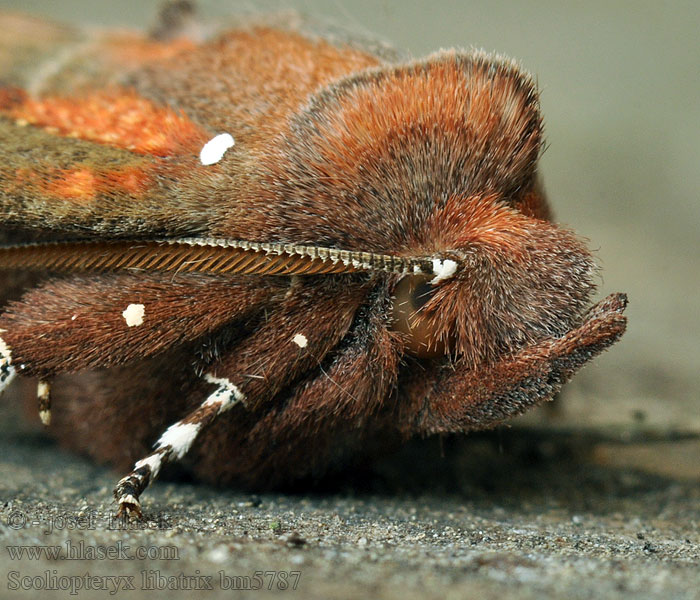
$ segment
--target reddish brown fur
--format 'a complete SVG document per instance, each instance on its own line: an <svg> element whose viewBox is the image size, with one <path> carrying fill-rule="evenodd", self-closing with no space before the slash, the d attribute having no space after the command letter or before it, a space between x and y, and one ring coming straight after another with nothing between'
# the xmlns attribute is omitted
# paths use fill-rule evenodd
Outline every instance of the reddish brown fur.
<svg viewBox="0 0 700 600"><path fill-rule="evenodd" d="M324 282L309 282L297 283L279 303L279 307L265 315L264 323L245 341L239 344L219 361L212 370L214 375L227 378L241 389L247 398L246 405L250 408L267 404L280 392L317 367L320 361L334 349L348 332L355 314L367 291L367 286L362 284L350 284L346 281L329 278ZM296 334L304 335L308 344L302 349L292 341ZM319 291L324 297L326 305L321 313L318 304Z"/></svg>
<svg viewBox="0 0 700 600"><path fill-rule="evenodd" d="M417 422L412 423L426 433L449 432L489 428L507 418L521 413L531 405L535 399L550 398L564 381L568 380L578 368L610 344L610 338L622 335L626 326L626 319L622 314L626 306L626 297L622 294L614 294L591 309L582 324L559 338L547 338L478 370L466 369L463 377L454 377L453 373L445 369L434 383L430 394L414 407L418 414ZM459 370L465 365L457 364L455 368Z"/></svg>
<svg viewBox="0 0 700 600"><path fill-rule="evenodd" d="M285 283L270 279L260 282L244 278L233 281L204 275L186 274L167 277L150 273L135 274L123 273L88 278L77 277L49 282L28 292L20 302L11 303L0 317L0 329L7 331L3 337L14 350L15 361L27 365L26 375L47 376L57 372L71 372L87 368L107 367L164 352L172 347L200 338L223 327L246 319L255 321L264 305L281 301L287 291ZM145 307L144 325L128 327L122 313L131 303L143 303ZM61 353L54 352L57 346L64 349Z"/></svg>
<svg viewBox="0 0 700 600"><path fill-rule="evenodd" d="M228 32L192 52L143 68L133 75L132 81L141 94L157 99L170 98L197 122L208 125L213 131L232 131L241 144L251 151L267 152L271 138L284 128L286 117L298 110L316 90L344 76L379 64L378 59L366 53L346 48L338 48L323 40L312 40L292 31L281 31L263 27L255 27L251 29Z"/></svg>
<svg viewBox="0 0 700 600"><path fill-rule="evenodd" d="M34 289L0 315L2 335L28 373L45 376L106 365L113 368L55 382L55 431L63 443L125 468L148 451L163 429L198 407L213 387L196 375L203 372L230 379L248 398L219 418L193 448L193 466L202 479L264 487L319 472L378 441L419 434L490 427L550 397L577 369L623 335L625 298L615 295L585 314L593 288L594 265L589 252L572 232L554 226L537 174L542 128L537 91L530 77L509 61L476 53L442 52L416 62L392 65L376 54L297 32L250 26L202 43L86 36L89 52L79 51L45 81L22 79L11 55L0 53L0 74L8 72L8 87L0 90L0 109L13 120L0 119L0 136L7 160L0 167L0 222L59 240L78 235L100 239L189 235L307 244L402 255L450 255L462 265L455 275L431 286L425 298L415 298L428 340L448 353L420 361L406 354L412 347L392 325L392 295L401 277L386 274L314 277L292 286L289 279L141 274L74 276ZM198 144L219 132L231 132L237 143L218 164L204 167L197 161ZM82 36L55 28L50 42L36 44L32 52L48 55ZM145 324L127 329L120 311L134 301L146 304ZM290 341L297 332L309 338L304 349ZM128 56L114 51L128 39L134 44ZM34 94L18 93L10 84L34 90ZM18 117L44 128L17 125Z"/></svg>
<svg viewBox="0 0 700 600"><path fill-rule="evenodd" d="M428 226L439 233L444 248L462 249L470 267L438 287L423 308L421 318L429 321L437 338L453 338L456 351L473 367L485 361L492 361L505 352L535 342L545 336L560 336L575 325L593 290L592 278L594 265L586 248L571 232L531 218L496 201L495 196L467 200L452 198L430 220Z"/></svg>
<svg viewBox="0 0 700 600"><path fill-rule="evenodd" d="M533 189L525 193L517 204L517 208L526 216L538 219L552 221L552 213L550 207L546 201L543 187L539 178L536 178Z"/></svg>
<svg viewBox="0 0 700 600"><path fill-rule="evenodd" d="M467 57L445 52L423 62L374 72L361 72L329 87L310 99L309 106L291 118L288 131L269 143L256 167L256 177L245 188L230 190L240 199L214 231L216 235L235 238L245 234L259 240L271 235L286 240L314 231L305 241L347 248L404 253L421 249L434 251L434 232L423 225L432 212L451 196L499 192L504 201L515 203L523 191L530 189L540 143L540 124L535 87L509 64L494 65L483 56ZM494 90L490 118L482 114L487 90ZM263 221L258 218L261 206L270 206ZM441 101L427 101L429 88ZM415 95L408 93L409 80L415 85ZM494 133L492 121L500 123L500 129ZM468 75L471 86L464 86Z"/></svg>

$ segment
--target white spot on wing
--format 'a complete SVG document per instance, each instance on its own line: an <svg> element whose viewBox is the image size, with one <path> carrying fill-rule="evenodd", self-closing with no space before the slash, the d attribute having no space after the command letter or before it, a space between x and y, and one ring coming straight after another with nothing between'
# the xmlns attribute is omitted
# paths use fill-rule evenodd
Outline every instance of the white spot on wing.
<svg viewBox="0 0 700 600"><path fill-rule="evenodd" d="M433 259L433 270L435 277L429 282L433 285L437 284L440 281L452 277L456 271L457 267L457 263L450 259L441 260L442 259L437 259Z"/></svg>
<svg viewBox="0 0 700 600"><path fill-rule="evenodd" d="M293 337L292 341L296 344L301 348L305 348L308 344L308 340L304 334L298 333Z"/></svg>
<svg viewBox="0 0 700 600"><path fill-rule="evenodd" d="M218 163L223 157L226 151L235 144L234 138L229 133L222 133L209 140L202 148L200 152L200 160L202 164L206 166Z"/></svg>
<svg viewBox="0 0 700 600"><path fill-rule="evenodd" d="M161 436L157 444L158 449L167 447L171 448L172 455L177 459L181 459L188 451L196 438L201 425L197 423L184 423L178 422L167 429Z"/></svg>
<svg viewBox="0 0 700 600"><path fill-rule="evenodd" d="M145 312L145 306L142 304L129 304L122 314L126 322L127 326L131 327L140 325L143 323Z"/></svg>

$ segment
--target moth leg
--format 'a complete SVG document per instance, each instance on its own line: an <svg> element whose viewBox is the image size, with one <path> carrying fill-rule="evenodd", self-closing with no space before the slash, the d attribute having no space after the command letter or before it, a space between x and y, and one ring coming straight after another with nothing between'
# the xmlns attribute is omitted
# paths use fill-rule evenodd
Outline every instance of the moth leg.
<svg viewBox="0 0 700 600"><path fill-rule="evenodd" d="M504 358L485 369L461 371L445 371L432 387L432 393L412 406L417 431L429 434L483 429L492 427L523 412L531 406L551 398L578 369L616 341L625 332L626 318L623 314L628 301L624 294L613 294L591 308L584 317L582 323L560 338L548 338L532 346L525 347L515 354Z"/></svg>
<svg viewBox="0 0 700 600"><path fill-rule="evenodd" d="M338 343L350 328L357 309L368 291L365 284L330 279L325 282L298 282L290 287L280 307L276 309L271 308L266 320L247 338L220 358L205 377L206 382L218 385L217 389L193 412L167 429L158 441L153 452L136 463L133 470L116 485L115 494L119 506L118 515L125 516L130 513L141 515L139 497L166 462L181 459L188 451L202 429L236 404L245 402L246 407L251 410L267 401L286 385L301 377L320 362Z"/></svg>
<svg viewBox="0 0 700 600"><path fill-rule="evenodd" d="M110 273L92 276L76 275L65 279L51 280L25 293L20 300L11 301L0 314L0 327L9 361L9 348L22 376L36 376L42 379L61 373L113 366L156 355L174 347L200 338L233 322L253 319L265 305L284 295L288 287L281 282L266 280L262 282L243 278L232 280L220 277L189 274L170 275L161 273Z"/></svg>
<svg viewBox="0 0 700 600"><path fill-rule="evenodd" d="M47 380L41 379L37 385L37 396L39 416L43 425L47 426L50 425L51 419L51 389L50 384Z"/></svg>
<svg viewBox="0 0 700 600"><path fill-rule="evenodd" d="M0 337L0 396L8 386L9 386L16 376L16 370L12 364L11 354L11 350L4 340ZM37 390L37 395L39 414L42 422L45 426L50 424L50 387L47 381L42 380L38 383Z"/></svg>
<svg viewBox="0 0 700 600"><path fill-rule="evenodd" d="M11 354L11 350L4 340L0 336L0 395L7 388L16 376L16 370L12 363ZM4 330L0 330L0 334L4 332Z"/></svg>
<svg viewBox="0 0 700 600"><path fill-rule="evenodd" d="M370 293L356 313L352 326L341 340L300 379L279 391L272 402L254 405L253 387L244 387L248 398L245 412L236 409L219 419L195 447L197 476L212 482L241 485L261 489L289 483L301 477L317 476L341 460L368 453L368 442L383 447L394 443L395 411L398 398L392 394L399 368L403 344L400 335L389 329L390 305L388 289L381 285ZM337 301L328 296L317 300L315 313L324 315L315 328L300 328L309 336L308 345L301 351L314 350L321 324L326 325ZM225 370L220 374L235 378L233 373ZM233 456L235 460L221 460L222 456Z"/></svg>
<svg viewBox="0 0 700 600"><path fill-rule="evenodd" d="M227 380L206 375L207 381L219 385L201 405L183 419L168 427L156 443L155 449L151 454L136 462L132 471L118 482L113 493L118 504L117 517L126 517L132 514L142 518L139 498L150 482L157 477L163 465L173 460L180 460L189 450L201 430L214 421L218 415L228 410L237 403L242 401L246 398L239 389Z"/></svg>

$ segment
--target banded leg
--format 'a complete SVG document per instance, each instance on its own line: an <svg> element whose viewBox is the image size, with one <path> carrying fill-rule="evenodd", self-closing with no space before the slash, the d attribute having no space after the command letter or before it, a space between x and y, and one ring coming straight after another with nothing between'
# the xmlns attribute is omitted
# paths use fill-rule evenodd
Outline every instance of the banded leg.
<svg viewBox="0 0 700 600"><path fill-rule="evenodd" d="M39 416L44 426L49 426L51 421L51 388L49 382L45 380L40 380L37 385L37 395Z"/></svg>
<svg viewBox="0 0 700 600"><path fill-rule="evenodd" d="M271 309L266 320L247 338L220 358L205 377L208 382L219 386L201 405L186 417L168 428L157 442L154 452L136 463L132 472L121 480L115 490L120 515L131 513L140 514L139 496L157 475L165 463L182 458L188 451L202 429L237 403L244 403L251 410L271 399L285 385L296 380L318 365L325 355L335 347L350 328L357 309L368 291L365 285L331 281L326 283L298 283L290 288L279 309Z"/></svg>
<svg viewBox="0 0 700 600"><path fill-rule="evenodd" d="M6 389L16 376L16 370L12 364L11 351L9 347L0 336L0 395ZM0 333L4 333L4 331L0 329Z"/></svg>
<svg viewBox="0 0 700 600"><path fill-rule="evenodd" d="M274 281L254 282L243 278L233 281L211 276L169 275L158 273L114 273L87 278L79 275L59 280L51 280L29 291L19 300L11 301L0 316L0 393L12 381L20 364L20 375L40 377L37 392L39 415L43 424L48 425L51 420L51 391L47 380L60 373L117 365L159 354L190 341L207 335L232 322L253 318L267 302L284 295L288 289L283 283Z"/></svg>
<svg viewBox="0 0 700 600"><path fill-rule="evenodd" d="M218 415L228 410L236 404L245 400L244 394L227 379L214 377L208 374L204 377L208 382L216 384L216 388L199 407L183 419L172 425L163 433L156 444L154 452L135 463L133 471L119 481L114 491L115 499L119 505L117 516L127 516L132 513L142 518L139 498L150 482L157 477L163 465L173 460L179 460L188 452L201 430L214 421Z"/></svg>
<svg viewBox="0 0 700 600"><path fill-rule="evenodd" d="M12 364L11 351L6 342L0 337L0 395L9 386L16 376L16 370ZM37 391L38 407L41 420L44 425L49 425L51 416L50 409L51 404L50 395L50 384L42 379L38 384Z"/></svg>
<svg viewBox="0 0 700 600"><path fill-rule="evenodd" d="M351 457L363 456L369 449L366 442L376 447L394 444L395 412L398 399L391 393L398 374L403 344L400 336L386 327L391 318L388 293L385 288L372 293L360 308L349 331L324 359L316 363L293 386L282 388L272 402L254 407L253 387L244 388L249 397L246 412L224 415L198 443L194 450L197 475L206 481L262 489L287 484L302 477L315 476ZM296 350L316 352L317 340L327 336L316 328L296 329L307 334L308 346ZM316 311L330 317L329 311L335 302L317 302ZM234 456L236 460L221 460L222 456ZM327 324L330 319L324 318L319 324ZM377 439L378 427L382 432Z"/></svg>

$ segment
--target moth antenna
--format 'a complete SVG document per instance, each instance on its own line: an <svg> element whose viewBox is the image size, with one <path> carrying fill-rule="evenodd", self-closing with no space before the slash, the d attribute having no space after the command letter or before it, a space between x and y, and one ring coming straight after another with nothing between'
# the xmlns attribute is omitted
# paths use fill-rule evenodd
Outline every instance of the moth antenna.
<svg viewBox="0 0 700 600"><path fill-rule="evenodd" d="M201 405L183 419L168 427L155 444L155 449L152 453L136 462L132 471L118 482L114 490L114 496L119 506L116 516L125 518L132 514L142 519L140 496L148 486L158 475L163 465L173 461L182 459L189 450L202 429L209 425L222 413L228 410L237 403L245 401L245 396L238 387L225 378L218 378L206 373L205 380L218 386Z"/></svg>
<svg viewBox="0 0 700 600"><path fill-rule="evenodd" d="M412 257L274 242L269 243L207 238L182 238L134 241L74 241L39 243L9 246L0 246L0 269L45 269L63 272L129 270L191 272L218 274L236 273L258 275L310 275L335 273L374 272L432 276L431 283L435 284L450 277L463 266L464 257L453 251L447 256Z"/></svg>
<svg viewBox="0 0 700 600"><path fill-rule="evenodd" d="M11 355L11 350L0 336L0 394L2 394L16 376L16 370L12 364ZM1 334L5 330L0 330Z"/></svg>
<svg viewBox="0 0 700 600"><path fill-rule="evenodd" d="M37 396L39 416L44 426L49 426L51 421L51 390L50 383L45 380L40 380L37 385Z"/></svg>

